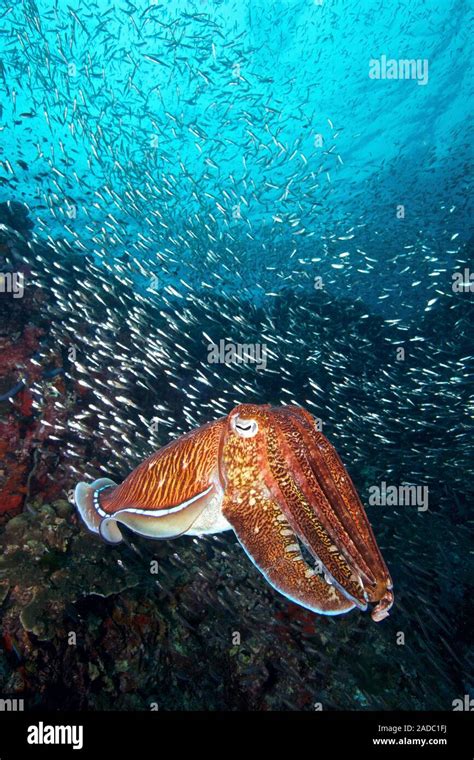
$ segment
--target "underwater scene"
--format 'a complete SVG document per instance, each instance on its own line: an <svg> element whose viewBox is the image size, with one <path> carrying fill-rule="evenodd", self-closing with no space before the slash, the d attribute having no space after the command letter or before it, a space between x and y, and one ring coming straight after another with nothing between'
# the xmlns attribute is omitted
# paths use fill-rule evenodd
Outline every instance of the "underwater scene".
<svg viewBox="0 0 474 760"><path fill-rule="evenodd" d="M0 710L187 712L473 711L472 642L473 363L472 150L472 14L464 0L380 0L1 0L0 22Z"/></svg>

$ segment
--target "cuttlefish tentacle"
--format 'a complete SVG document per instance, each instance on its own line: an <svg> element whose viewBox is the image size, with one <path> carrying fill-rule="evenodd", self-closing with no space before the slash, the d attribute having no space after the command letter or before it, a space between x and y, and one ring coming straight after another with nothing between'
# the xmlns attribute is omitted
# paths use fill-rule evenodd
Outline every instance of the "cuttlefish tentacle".
<svg viewBox="0 0 474 760"><path fill-rule="evenodd" d="M295 533L318 561L323 565L326 572L337 585L344 588L348 594L361 609L366 609L367 605L363 587L358 576L354 573L323 523L318 517L318 512L313 506L326 498L320 489L314 491L308 499L295 479L294 474L288 475L287 463L281 451L277 446L279 438L269 436L269 453L271 462L268 473L267 481L278 496L283 511Z"/></svg>
<svg viewBox="0 0 474 760"><path fill-rule="evenodd" d="M262 483L287 520L294 545L303 544L316 561L325 581L324 590L328 594L327 586L335 588L353 605L366 610L368 603L376 602L377 606L372 612L373 619L378 620L385 616L393 601L390 576L375 543L364 511L347 472L327 440L316 430L315 421L307 412L289 407L276 409L243 404L229 415L229 432L224 449L224 467L238 497L255 490L255 482ZM240 533L237 528L231 502L225 498L223 512L245 546L250 534L245 532L245 521L251 525L251 509L240 521ZM306 601L305 605L317 611L324 609L324 599L316 599L313 593L312 602ZM279 587L289 598L296 598L289 587L285 590ZM238 433L253 428L255 432L250 441L248 433ZM271 526L265 532L270 545ZM281 541L281 536L273 535L273 541ZM362 536L368 541L364 546Z"/></svg>
<svg viewBox="0 0 474 760"><path fill-rule="evenodd" d="M232 529L246 552L270 584L290 599L316 612L333 615L376 604L371 614L374 620L384 619L393 602L392 583L360 500L349 476L333 447L317 429L314 418L302 408L239 405L226 417L198 428L164 447L143 462L119 485L104 477L91 484L79 483L75 492L76 505L87 527L112 544L122 540L120 524L150 538L172 538L183 534L198 535Z"/></svg>
<svg viewBox="0 0 474 760"><path fill-rule="evenodd" d="M299 437L298 445L290 447L290 455L293 451L304 471L297 474L304 490L307 486L319 488L325 496L325 516L336 539L343 539L344 544L349 546L352 558L356 560L361 572L369 582L375 583L374 571L371 567L373 557L383 562L370 525L366 518L364 509L351 479L336 451L323 434L316 429L314 420L307 411L299 408L288 408L287 414L295 419L296 424L293 428L292 434ZM283 422L281 426L282 433L288 438L288 429ZM280 421L284 414L279 413L278 417Z"/></svg>
<svg viewBox="0 0 474 760"><path fill-rule="evenodd" d="M319 491L322 497L313 502L316 514L324 515L323 520L328 531L347 563L351 566L363 585L363 595L359 599L378 603L372 614L373 619L382 619L393 602L392 583L361 501L349 475L333 446L316 428L314 420L306 410L294 407L287 407L275 412L278 419L278 432L289 441L289 435L294 437L286 449L280 441L280 445L292 462L297 481L308 499ZM292 419L292 426L282 422L285 415ZM297 459L299 467L294 463Z"/></svg>
<svg viewBox="0 0 474 760"><path fill-rule="evenodd" d="M252 448L249 465L241 466L238 449L238 440L227 446L224 455L224 462L229 484L226 489L222 510L224 515L232 526L239 541L249 557L272 586L293 601L316 612L335 615L347 612L355 606L354 602L326 581L304 560L297 538L284 513L266 485L262 475L262 456L256 445Z"/></svg>
<svg viewBox="0 0 474 760"><path fill-rule="evenodd" d="M285 453L285 459L292 472L296 482L308 501L312 503L314 511L323 520L332 539L340 545L347 546L353 559L366 580L373 583L375 579L366 559L366 547L358 532L366 527L365 513L347 472L338 458L331 461L331 455L336 452L324 436L316 430L314 423L310 424L299 412L303 410L289 408L285 414L278 413L278 426L274 426L278 437L277 444ZM369 537L366 531L365 539Z"/></svg>

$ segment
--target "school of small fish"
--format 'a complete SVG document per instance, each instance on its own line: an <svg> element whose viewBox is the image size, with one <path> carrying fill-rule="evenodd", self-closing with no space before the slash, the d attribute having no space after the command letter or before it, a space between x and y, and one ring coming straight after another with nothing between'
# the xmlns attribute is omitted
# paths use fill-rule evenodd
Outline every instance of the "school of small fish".
<svg viewBox="0 0 474 760"><path fill-rule="evenodd" d="M338 72L326 71L334 11L301 3L173 3L141 2L69 4L26 1L2 10L0 75L7 95L2 106L2 194L26 202L36 226L31 246L35 281L52 290L56 300L53 318L58 344L74 351L70 369L97 398L93 406L78 413L73 432L89 434L88 418L99 421L91 433L107 441L116 467L129 466L140 458L136 447L152 450L165 435L174 436L236 405L269 392L276 403L303 403L339 430L342 445L347 437L355 461L365 456L357 441L360 430L369 428L374 444L394 447L400 429L419 432L430 444L404 452L414 462L436 460L440 450L432 442L443 431L462 454L469 433L462 423L472 418L472 405L464 390L473 350L467 342L469 293L452 291L452 275L466 265L460 175L452 175L431 226L396 218L395 203L418 207L420 199L412 185L392 199L393 210L371 221L375 178L368 161L358 183L343 171L363 137L336 111L348 112L328 96ZM224 339L266 345L266 370L257 372L252 364L224 366L207 362L207 344ZM324 303L343 298L361 303L359 319L325 335ZM369 338L360 327L373 311L379 315L377 343L387 349L372 369ZM422 324L439 311L459 314L450 337L438 341L444 326L432 318L429 336ZM426 171L435 171L437 155L429 148L423 157ZM69 441L71 461L82 453ZM388 151L376 171L387 172ZM298 47L308 51L304 61L294 54ZM272 35L276 11L280 22ZM409 470L416 480L418 463ZM349 86L342 76L336 87ZM179 401L179 418L171 408Z"/></svg>
<svg viewBox="0 0 474 760"><path fill-rule="evenodd" d="M397 103L386 108L387 89L381 82L371 83L370 115L357 89L368 82L368 55L354 69L345 63L358 44L364 52L368 24L372 29L375 50L388 44L388 29L376 27L369 8L335 10L329 4L287 0L283 2L160 2L124 0L118 4L94 0L85 4L25 0L4 7L1 17L0 77L5 91L0 117L2 144L0 187L5 197L24 201L32 211L38 236L94 256L97 263L121 262L143 289L158 288L179 300L190 288L250 295L253 302L267 303L287 288L307 294L318 276L336 297L348 293L397 320L408 309L430 309L444 294L466 241L465 159L469 143L468 131L450 129L438 143L418 137L416 121L427 119L424 89L406 82L397 84ZM400 123L415 109L414 132L403 146ZM393 21L392 35L417 21L415 10ZM420 220L427 216L425 182L430 182L430 223L420 230ZM450 63L449 73L456 76L465 64L462 57ZM463 29L459 27L452 43L463 44ZM449 53L436 51L440 67ZM398 289L410 294L400 300Z"/></svg>

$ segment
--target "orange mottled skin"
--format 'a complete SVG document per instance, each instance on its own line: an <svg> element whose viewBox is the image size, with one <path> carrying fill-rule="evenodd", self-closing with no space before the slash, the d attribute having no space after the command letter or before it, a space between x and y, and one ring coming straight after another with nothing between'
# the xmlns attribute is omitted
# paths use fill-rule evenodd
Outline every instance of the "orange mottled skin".
<svg viewBox="0 0 474 760"><path fill-rule="evenodd" d="M153 537L172 537L180 532L199 533L232 528L246 552L271 585L292 600L311 610L327 614L340 614L357 606L362 609L373 603L372 619L382 620L393 603L392 583L363 507L349 475L331 444L316 428L315 420L306 410L292 406L272 408L268 405L239 405L226 417L198 428L161 449L142 463L119 486L103 488L95 503L104 519L121 521L137 532Z"/></svg>

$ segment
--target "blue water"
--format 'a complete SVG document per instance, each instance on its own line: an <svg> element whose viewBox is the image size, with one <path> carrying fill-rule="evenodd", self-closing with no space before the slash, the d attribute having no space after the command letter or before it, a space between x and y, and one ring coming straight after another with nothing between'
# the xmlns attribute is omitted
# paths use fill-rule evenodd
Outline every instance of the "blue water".
<svg viewBox="0 0 474 760"><path fill-rule="evenodd" d="M408 306L422 311L433 297L449 291L457 259L464 260L472 203L467 184L473 123L469 119L471 45L467 2L324 2L279 0L275 2L126 2L54 3L29 1L3 5L0 29L2 71L6 90L2 97L1 140L3 164L0 200L21 199L30 206L37 236L68 239L81 251L112 262L126 251L140 260L147 273L135 273L145 291L156 274L162 283L180 287L180 278L199 288L203 282L229 293L245 291L258 303L287 287L309 293L317 276L336 297L345 292L392 317L403 317ZM427 81L369 78L370 59L426 59Z"/></svg>

